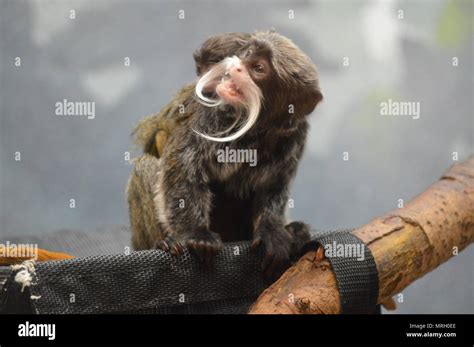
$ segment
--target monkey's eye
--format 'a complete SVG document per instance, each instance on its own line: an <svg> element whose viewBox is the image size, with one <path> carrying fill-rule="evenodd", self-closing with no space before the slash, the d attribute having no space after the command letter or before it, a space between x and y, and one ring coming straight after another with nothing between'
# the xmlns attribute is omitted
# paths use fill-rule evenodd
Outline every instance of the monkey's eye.
<svg viewBox="0 0 474 347"><path fill-rule="evenodd" d="M264 73L265 71L264 66L261 64L257 64L253 66L253 70L257 73Z"/></svg>

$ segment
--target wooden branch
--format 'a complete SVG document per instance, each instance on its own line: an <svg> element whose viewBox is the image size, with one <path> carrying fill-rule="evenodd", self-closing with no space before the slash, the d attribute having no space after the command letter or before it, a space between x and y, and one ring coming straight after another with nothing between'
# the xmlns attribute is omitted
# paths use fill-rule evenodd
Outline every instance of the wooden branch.
<svg viewBox="0 0 474 347"><path fill-rule="evenodd" d="M398 209L357 229L353 233L365 242L373 253L379 275L379 293L378 302L383 303L415 281L441 264L474 242L474 155L466 161L453 166L440 180L407 204L404 208ZM282 313L287 314L308 313L335 314L340 312L339 294L335 277L329 262L324 256L324 252L322 248L315 251L308 252L276 282L264 291L250 309L249 313Z"/></svg>

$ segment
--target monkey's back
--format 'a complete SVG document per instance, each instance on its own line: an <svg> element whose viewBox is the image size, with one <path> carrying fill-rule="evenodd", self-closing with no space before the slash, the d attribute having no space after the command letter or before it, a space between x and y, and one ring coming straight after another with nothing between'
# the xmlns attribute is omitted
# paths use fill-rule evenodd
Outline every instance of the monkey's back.
<svg viewBox="0 0 474 347"><path fill-rule="evenodd" d="M141 147L145 153L160 157L170 135L177 126L187 120L192 114L186 111L188 104L193 100L195 84L188 84L181 89L172 100L157 113L150 115L139 121L132 134L135 143Z"/></svg>

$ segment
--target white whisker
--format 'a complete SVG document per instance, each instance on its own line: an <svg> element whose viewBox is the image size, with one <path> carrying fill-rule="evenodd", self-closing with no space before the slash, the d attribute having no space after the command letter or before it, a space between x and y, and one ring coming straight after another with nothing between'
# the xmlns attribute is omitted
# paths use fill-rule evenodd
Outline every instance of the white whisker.
<svg viewBox="0 0 474 347"><path fill-rule="evenodd" d="M204 134L194 129L194 132L206 139L217 142L228 142L239 138L249 131L256 122L260 112L262 96L260 88L249 78L248 86L242 92L244 96L244 102L241 106L247 114L247 119L234 134L222 137L215 136L227 133L233 129L241 118L241 114L239 114L235 122L227 129L214 134L213 136ZM220 82L222 83L228 75L228 69L235 64L240 63L240 59L235 56L225 59L210 70L203 76L200 79L196 85L195 91L200 103L208 107L216 107L225 104L225 100L220 96L216 99L211 99L204 96L203 91L205 87L213 83Z"/></svg>

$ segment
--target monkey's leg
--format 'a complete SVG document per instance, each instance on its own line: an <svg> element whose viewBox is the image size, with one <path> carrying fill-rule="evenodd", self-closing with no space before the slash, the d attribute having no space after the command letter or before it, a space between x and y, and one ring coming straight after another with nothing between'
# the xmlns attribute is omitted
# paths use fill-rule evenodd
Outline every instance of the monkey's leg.
<svg viewBox="0 0 474 347"><path fill-rule="evenodd" d="M154 188L161 170L161 166L160 159L148 154L145 154L135 160L135 164L134 169L129 179L127 190L130 219L132 231L132 245L135 250L151 249L155 247L158 242L164 239L164 233L158 222L155 213L154 198Z"/></svg>

